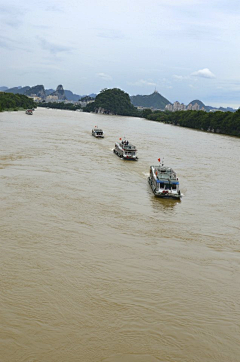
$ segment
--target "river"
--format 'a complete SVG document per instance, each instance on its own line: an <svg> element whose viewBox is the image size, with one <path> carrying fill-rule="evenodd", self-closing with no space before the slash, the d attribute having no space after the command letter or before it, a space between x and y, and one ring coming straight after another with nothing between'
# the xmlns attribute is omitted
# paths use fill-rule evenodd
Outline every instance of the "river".
<svg viewBox="0 0 240 362"><path fill-rule="evenodd" d="M240 361L240 194L239 189L240 167L240 139L182 128L137 118L89 114L85 113L38 108L31 117L22 112L0 112L0 183L1 189L0 240L0 316L0 362L236 362ZM156 199L147 182L149 166L157 164L159 157L178 174L183 197L181 201ZM112 152L115 142L123 136L138 147L139 162L123 161ZM105 139L97 139L91 136L91 129L96 125L105 131Z"/></svg>

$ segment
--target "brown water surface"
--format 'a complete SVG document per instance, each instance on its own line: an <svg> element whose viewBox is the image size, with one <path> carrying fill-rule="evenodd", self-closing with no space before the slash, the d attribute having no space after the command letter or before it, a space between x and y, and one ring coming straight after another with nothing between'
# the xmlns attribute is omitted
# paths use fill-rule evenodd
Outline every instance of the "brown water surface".
<svg viewBox="0 0 240 362"><path fill-rule="evenodd" d="M0 112L0 184L1 188L0 235L0 326L0 362L7 362L178 362L240 362L240 216L239 167L240 139L200 132L135 118L106 116L38 108L31 117L21 112ZM181 202L154 198L147 181L149 166L158 163L159 156L178 173L183 198ZM138 148L139 162L123 161L112 153L115 141L124 136ZM96 125L105 131L105 139L96 139L91 136L91 129Z"/></svg>

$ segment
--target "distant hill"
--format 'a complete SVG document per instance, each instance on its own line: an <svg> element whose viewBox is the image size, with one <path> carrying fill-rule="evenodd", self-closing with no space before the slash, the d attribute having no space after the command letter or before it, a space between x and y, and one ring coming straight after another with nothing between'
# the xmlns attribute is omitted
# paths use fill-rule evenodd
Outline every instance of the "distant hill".
<svg viewBox="0 0 240 362"><path fill-rule="evenodd" d="M117 115L130 116L139 116L139 112L133 105L130 100L129 95L120 89L116 88L111 89L103 89L96 97L94 102L88 103L84 110L87 112L93 112L97 113Z"/></svg>
<svg viewBox="0 0 240 362"><path fill-rule="evenodd" d="M24 94L28 96L36 96L44 99L46 97L46 93L43 85L39 85L32 87L26 90Z"/></svg>
<svg viewBox="0 0 240 362"><path fill-rule="evenodd" d="M80 95L75 94L69 90L65 90L65 95L67 100L75 101L79 101L79 98L80 100L82 96Z"/></svg>
<svg viewBox="0 0 240 362"><path fill-rule="evenodd" d="M87 96L91 97L92 98L96 98L97 94L93 93L89 95L81 95L75 94L69 90L65 90L65 93L67 100L74 101L78 101L83 98Z"/></svg>
<svg viewBox="0 0 240 362"><path fill-rule="evenodd" d="M56 96L59 98L57 99L63 101L67 99L65 93L65 91L62 85L58 85L57 90L50 94L50 96Z"/></svg>
<svg viewBox="0 0 240 362"><path fill-rule="evenodd" d="M9 88L6 90L5 91L6 93L21 94L25 95L25 92L29 89L31 88L28 86L24 86L26 87L19 87Z"/></svg>
<svg viewBox="0 0 240 362"><path fill-rule="evenodd" d="M230 107L225 108L221 107L219 108L218 109L218 110L226 112L226 111L229 112L236 112L237 110L238 109L234 109ZM211 106L208 107L213 109L213 107L209 107Z"/></svg>
<svg viewBox="0 0 240 362"><path fill-rule="evenodd" d="M8 93L28 95L29 96L36 95L43 99L47 96L55 94L59 95L59 99L64 98L62 93L65 92L65 96L67 100L75 102L87 96L86 94L82 95L75 94L69 90L63 90L58 91L53 89L45 89L43 85L38 85L33 87L27 86L19 86L11 88L4 86L0 86L0 92L4 92ZM155 109L160 109L164 111L166 104L173 104L156 91L149 95L138 95L130 97L131 103L136 107L150 108ZM206 111L211 112L219 110L219 111L230 112L234 112L237 110L230 107L220 107L218 108L210 106L206 106L202 101L198 100L194 100L190 102L193 106L196 102L200 108L204 107ZM91 94L87 95L92 98L96 98L97 96L94 92Z"/></svg>
<svg viewBox="0 0 240 362"><path fill-rule="evenodd" d="M187 107L191 104L194 105L194 104L198 104L200 108L200 109L204 107L206 110L207 106L205 106L205 105L202 101L198 100L194 100L188 104Z"/></svg>
<svg viewBox="0 0 240 362"><path fill-rule="evenodd" d="M54 91L54 89L47 89L45 90L46 96L47 96L53 93Z"/></svg>
<svg viewBox="0 0 240 362"><path fill-rule="evenodd" d="M155 92L149 95L140 95L132 96L130 97L132 104L136 107L152 108L156 109L160 109L164 110L166 105L169 104L171 104L171 102L169 101L156 91Z"/></svg>
<svg viewBox="0 0 240 362"><path fill-rule="evenodd" d="M1 86L0 89L1 92L7 92L5 91L9 88L5 86Z"/></svg>
<svg viewBox="0 0 240 362"><path fill-rule="evenodd" d="M200 109L203 107L204 107L204 109L208 112L212 111L213 110L217 110L225 112L229 111L230 112L234 112L237 110L230 107L224 108L225 107L220 107L218 108L210 106L206 106L202 101L198 100L193 100L193 101L188 104L188 105L192 104L193 105L197 103L199 105Z"/></svg>
<svg viewBox="0 0 240 362"><path fill-rule="evenodd" d="M89 94L88 96L92 98L96 98L97 94L93 93Z"/></svg>
<svg viewBox="0 0 240 362"><path fill-rule="evenodd" d="M0 87L0 92L4 92L16 94L20 94L29 95L27 96L34 94L43 98L48 96L51 95L57 91L53 89L44 89L44 85L38 85L33 87L28 86L22 87L21 86L10 88L3 86ZM68 90L64 90L65 94L67 100L76 102L82 98L87 95L82 95L74 94L72 91ZM95 98L96 96L97 95L93 93L89 95L91 98Z"/></svg>

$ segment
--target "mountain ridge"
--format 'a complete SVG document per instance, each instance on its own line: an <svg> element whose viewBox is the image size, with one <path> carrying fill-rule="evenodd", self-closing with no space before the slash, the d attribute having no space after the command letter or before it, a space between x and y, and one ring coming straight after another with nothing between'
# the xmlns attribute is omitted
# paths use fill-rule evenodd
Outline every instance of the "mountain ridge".
<svg viewBox="0 0 240 362"><path fill-rule="evenodd" d="M130 96L131 103L136 107L159 109L164 110L167 104L174 104L164 97L158 92L154 91L151 95L140 95ZM4 92L8 93L28 95L35 94L36 90L40 93L40 97L46 97L56 92L54 89L45 89L43 85L38 85L33 87L27 86L18 86L11 88L4 86L0 86L0 92ZM207 112L215 110L235 112L237 110L230 107L218 107L220 108L210 106L206 106L202 101L198 100L194 100L188 103L192 105L197 103L201 109L203 106ZM82 95L76 94L69 90L64 90L65 96L67 100L75 102L79 101L80 99L86 96L86 94ZM93 98L96 98L97 94L93 93L88 95Z"/></svg>
<svg viewBox="0 0 240 362"><path fill-rule="evenodd" d="M0 91L2 91L8 93L18 94L29 95L34 94L38 95L42 98L44 98L50 95L55 95L57 91L58 87L56 90L52 89L45 89L43 85L37 85L32 87L28 86L21 87L21 86L10 88L3 86L0 87ZM72 91L68 90L64 90L65 96L67 100L72 101L77 101L83 97L85 96L81 95L75 94ZM62 90L60 90L60 93L62 93ZM94 94L90 95L94 97Z"/></svg>
<svg viewBox="0 0 240 362"><path fill-rule="evenodd" d="M152 108L156 109L160 109L164 110L166 105L168 104L172 104L172 103L155 90L152 94L148 95L140 95L132 96L130 97L132 104L136 107Z"/></svg>

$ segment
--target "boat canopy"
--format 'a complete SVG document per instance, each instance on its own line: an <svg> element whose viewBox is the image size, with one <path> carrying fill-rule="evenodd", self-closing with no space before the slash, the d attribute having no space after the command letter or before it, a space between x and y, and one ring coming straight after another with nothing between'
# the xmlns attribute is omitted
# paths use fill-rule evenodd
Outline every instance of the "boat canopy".
<svg viewBox="0 0 240 362"><path fill-rule="evenodd" d="M136 146L135 146L127 141L123 141L119 143L119 146L126 151L137 151Z"/></svg>
<svg viewBox="0 0 240 362"><path fill-rule="evenodd" d="M160 180L164 180L169 181L169 180L173 181L173 180L177 181L177 177L176 174L172 168L164 166L152 166L153 170L153 171L155 174L157 179ZM177 182L176 183L177 185Z"/></svg>

